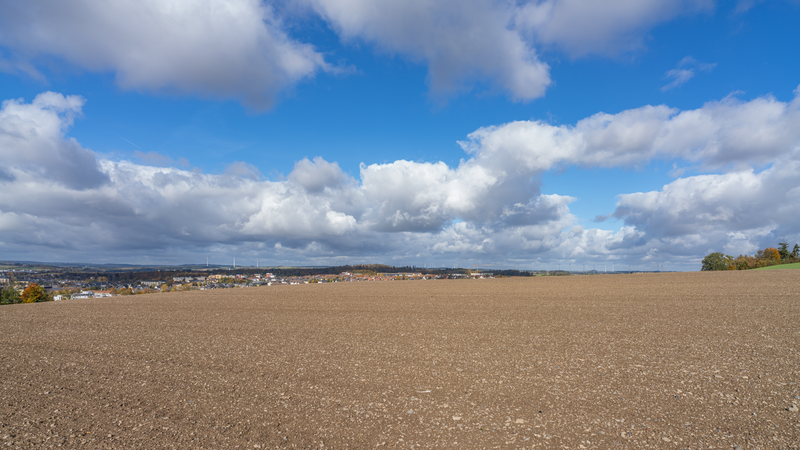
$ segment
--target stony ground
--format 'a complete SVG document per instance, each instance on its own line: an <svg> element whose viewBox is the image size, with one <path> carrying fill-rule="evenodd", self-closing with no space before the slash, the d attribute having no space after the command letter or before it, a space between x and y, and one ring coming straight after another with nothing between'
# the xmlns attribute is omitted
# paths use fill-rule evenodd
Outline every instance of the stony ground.
<svg viewBox="0 0 800 450"><path fill-rule="evenodd" d="M799 448L800 425L800 357L800 271L741 272L545 277L522 279L350 283L271 287L82 300L0 307L0 447L135 448L412 448L713 448L768 449Z"/></svg>

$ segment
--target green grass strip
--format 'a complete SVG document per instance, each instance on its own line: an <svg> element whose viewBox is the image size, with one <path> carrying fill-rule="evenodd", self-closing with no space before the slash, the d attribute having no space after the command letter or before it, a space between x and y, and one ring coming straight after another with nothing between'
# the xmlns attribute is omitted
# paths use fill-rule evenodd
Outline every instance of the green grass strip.
<svg viewBox="0 0 800 450"><path fill-rule="evenodd" d="M800 269L800 263L792 263L790 264L784 264L765 267L754 269L752 270L772 270L793 269Z"/></svg>

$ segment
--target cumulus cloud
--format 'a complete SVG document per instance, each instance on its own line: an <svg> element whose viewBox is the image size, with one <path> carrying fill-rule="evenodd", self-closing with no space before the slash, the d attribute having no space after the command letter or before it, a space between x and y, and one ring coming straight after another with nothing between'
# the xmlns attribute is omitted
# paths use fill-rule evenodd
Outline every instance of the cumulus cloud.
<svg viewBox="0 0 800 450"><path fill-rule="evenodd" d="M732 165L769 164L785 153L796 149L800 140L800 98L795 90L795 98L789 102L782 102L769 95L746 101L731 97L708 103L699 109L682 111L662 105L640 107L615 114L599 113L581 120L574 126L549 124L539 121L519 121L502 125L482 128L470 134L461 144L465 151L472 154L485 166L497 166L509 171L543 172L560 166L575 165L590 167L628 167L645 164L655 158L673 159L677 158L696 163L705 168L722 168Z"/></svg>
<svg viewBox="0 0 800 450"><path fill-rule="evenodd" d="M85 70L115 73L119 85L126 89L187 94L239 100L258 109L270 106L278 93L318 71L332 69L314 48L290 38L269 6L258 0L232 0L223 2L212 0L123 0L111 2L46 0L38 2L3 2L0 6L0 44L12 49L13 57L4 63L7 69L39 75L30 63L52 55Z"/></svg>
<svg viewBox="0 0 800 450"><path fill-rule="evenodd" d="M796 150L777 160L771 167L760 172L749 170L711 175L701 175L676 180L659 191L621 195L614 216L643 233L645 238L664 241L693 238L705 244L704 248L743 253L774 244L776 240L789 236L797 239L800 235L800 226L796 219L800 214L800 156Z"/></svg>
<svg viewBox="0 0 800 450"><path fill-rule="evenodd" d="M232 163L224 173L216 175L181 169L167 164L149 165L103 159L64 134L81 111L84 99L46 92L27 104L19 100L6 101L0 119L0 140L7 165L3 170L4 195L0 199L0 246L9 251L22 248L61 249L71 252L92 249L106 253L117 250L147 252L168 247L201 248L216 245L271 244L274 251L368 253L380 249L398 255L432 251L443 253L521 248L509 238L497 236L500 229L508 229L527 243L522 247L541 251L548 246L539 241L573 220L566 205L575 199L556 195L540 196L537 183L468 161L453 169L445 164L402 161L361 166L360 182L344 173L337 164L318 158L300 160L284 181L266 181L255 168L244 163ZM168 160L153 154L142 154L152 163ZM55 163L59 158L73 161L65 168ZM404 239L387 244L387 233Z"/></svg>
<svg viewBox="0 0 800 450"><path fill-rule="evenodd" d="M689 111L649 106L614 114L598 114L566 127L533 122L517 122L475 131L463 145L471 157L453 168L442 162L399 161L361 166L357 179L345 173L337 164L318 157L298 161L285 180L269 181L252 165L234 162L221 174L106 159L65 135L82 108L83 98L47 92L30 102L7 100L0 111L0 151L5 164L0 173L0 247L5 255L58 254L71 261L81 254L121 261L155 254L163 261L171 250L183 255L230 249L298 263L362 262L377 253L384 262L455 262L469 259L520 267L556 262L648 263L669 260L688 268L710 250L749 251L781 238L800 240L796 218L800 212L800 145L798 99L783 103L769 96L742 102L732 97ZM726 172L679 178L658 191L621 194L612 217L625 223L619 231L580 227L568 207L576 198L540 192L538 176L561 165L600 167L641 165L654 158L688 160L703 168L732 167Z"/></svg>
<svg viewBox="0 0 800 450"><path fill-rule="evenodd" d="M19 171L28 171L38 177L49 179L64 186L75 189L85 189L99 186L108 181L107 175L101 171L91 150L85 149L74 139L65 137L65 132L80 114L84 99L78 96L66 96L50 91L37 96L30 105L18 100L5 100L0 108L0 158L5 165L2 178L9 180L17 179Z"/></svg>

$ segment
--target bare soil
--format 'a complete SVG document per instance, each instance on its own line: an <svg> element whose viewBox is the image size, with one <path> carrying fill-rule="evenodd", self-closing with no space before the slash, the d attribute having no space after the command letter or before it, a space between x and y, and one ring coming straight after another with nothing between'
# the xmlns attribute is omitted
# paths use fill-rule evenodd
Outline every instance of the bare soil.
<svg viewBox="0 0 800 450"><path fill-rule="evenodd" d="M445 448L798 448L800 436L800 402L800 271L750 271L734 272L542 277L524 279L411 281L301 285L134 296L0 307L0 447L7 448L376 448L440 447Z"/></svg>

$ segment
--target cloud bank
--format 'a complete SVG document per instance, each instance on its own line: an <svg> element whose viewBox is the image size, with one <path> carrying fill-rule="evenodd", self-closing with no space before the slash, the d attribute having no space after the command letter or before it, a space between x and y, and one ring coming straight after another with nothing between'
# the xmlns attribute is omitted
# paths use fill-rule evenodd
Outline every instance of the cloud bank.
<svg viewBox="0 0 800 450"><path fill-rule="evenodd" d="M720 169L736 166L769 164L796 148L800 134L800 101L795 90L795 97L790 103L782 102L769 95L745 102L731 96L719 101L708 102L700 109L682 111L662 105L640 107L615 114L599 113L579 121L573 126L566 125L556 126L538 121L519 121L502 125L482 128L470 134L467 141L461 142L463 149L488 165L500 165L510 170L539 172L566 165L589 167L632 167L648 163L654 159L678 159L697 164L706 169Z"/></svg>
<svg viewBox="0 0 800 450"><path fill-rule="evenodd" d="M470 157L453 168L442 162L395 161L387 164L361 165L357 179L323 158L301 159L284 181L265 180L256 169L243 163L233 164L221 174L111 160L84 148L66 133L83 108L83 98L46 92L29 102L7 99L0 110L0 154L4 163L0 177L0 249L4 255L42 255L42 259L85 257L97 260L129 261L174 256L179 263L194 255L234 253L293 263L367 262L377 255L386 263L450 263L473 261L519 267L539 267L560 262L636 264L669 260L679 268L692 268L711 249L745 253L781 238L800 239L797 220L800 204L800 97L784 103L768 95L745 102L731 97L686 112L663 106L647 106L612 114L599 113L569 126L557 126L535 121L517 122L476 130L461 144ZM711 173L679 178L655 192L621 193L616 210L608 213L625 224L619 231L583 228L570 212L571 196L541 194L538 179L544 172L568 166L599 167L628 167L647 164L655 159L684 162Z"/></svg>

